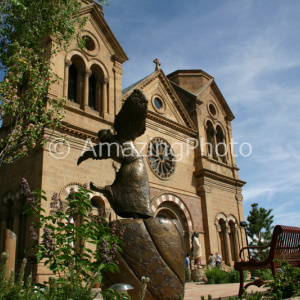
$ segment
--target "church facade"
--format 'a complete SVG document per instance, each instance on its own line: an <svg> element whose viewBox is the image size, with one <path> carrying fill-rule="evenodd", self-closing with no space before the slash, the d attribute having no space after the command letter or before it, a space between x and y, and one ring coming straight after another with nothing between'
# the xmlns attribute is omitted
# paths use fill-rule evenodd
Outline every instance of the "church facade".
<svg viewBox="0 0 300 300"><path fill-rule="evenodd" d="M20 189L21 178L26 178L32 189L40 189L45 191L50 200L52 193L58 193L61 199L65 199L71 189L92 181L101 187L112 183L120 166L111 160L94 161L89 160L77 167L77 158L93 144L98 143L97 134L100 129L110 129L114 133L113 120L126 98L136 89L142 90L148 101L148 111L145 134L138 138L135 143L143 156L146 164L151 190L151 205L154 215L179 220L184 231L185 253L190 251L190 240L194 230L200 233L199 239L202 246L202 264L206 264L209 254L219 252L225 264L231 267L239 258L239 250L246 245L245 231L239 224L244 220L242 187L245 183L239 177L233 147L231 147L232 135L231 122L234 116L212 76L199 69L191 70L178 70L168 75L164 74L159 62L155 59L154 72L136 83L122 90L122 64L129 59L110 29L103 15L102 7L92 1L82 1L81 15L89 17L83 33L87 42L85 49L79 49L75 40L68 49L53 58L56 74L64 80L50 87L49 96L55 98L68 97L62 127L57 132L46 132L50 137L49 142L46 146L38 148L26 158L10 165L4 165L1 170L1 187L0 196L1 218L0 251L4 246L4 229L9 228L17 234L17 262L24 257L24 249L30 244L29 233L30 220L21 213L24 197ZM100 192L91 196L96 212L104 207L107 219L112 220L119 218L110 207L106 198ZM42 281L49 276L47 269L39 264L35 270L38 281ZM58 145L50 142L60 138L61 134L67 135L68 143ZM49 213L51 207L44 207Z"/></svg>

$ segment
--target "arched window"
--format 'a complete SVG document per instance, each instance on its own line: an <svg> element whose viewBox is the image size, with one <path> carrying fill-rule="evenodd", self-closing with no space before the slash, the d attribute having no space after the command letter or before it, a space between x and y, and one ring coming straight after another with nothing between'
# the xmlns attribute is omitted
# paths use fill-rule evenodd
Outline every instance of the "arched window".
<svg viewBox="0 0 300 300"><path fill-rule="evenodd" d="M94 216L98 216L105 217L106 214L105 209L105 204L102 198L98 196L94 196L91 200L92 205L93 209L92 212Z"/></svg>
<svg viewBox="0 0 300 300"><path fill-rule="evenodd" d="M69 68L69 73L68 90L68 99L71 101L76 103L77 95L77 69L75 65L73 63Z"/></svg>
<svg viewBox="0 0 300 300"><path fill-rule="evenodd" d="M89 78L89 96L88 103L89 107L93 109L94 111L96 108L96 81L94 73L93 72Z"/></svg>
<svg viewBox="0 0 300 300"><path fill-rule="evenodd" d="M103 90L104 86L103 85L104 73L100 66L96 64L93 64L90 69L92 72L92 74L89 79L89 101L88 105L93 109L101 113L102 113L103 94Z"/></svg>
<svg viewBox="0 0 300 300"><path fill-rule="evenodd" d="M81 104L82 103L83 95L83 75L82 71L85 70L85 64L82 58L78 55L74 55L71 59L68 72L68 89L67 93L66 93L69 100L75 103Z"/></svg>
<svg viewBox="0 0 300 300"><path fill-rule="evenodd" d="M225 136L221 127L218 125L216 128L217 134L216 132L217 148L217 153L218 157L220 157L223 162L226 162L227 158L226 160L227 153L228 151L227 146L225 142Z"/></svg>
<svg viewBox="0 0 300 300"><path fill-rule="evenodd" d="M215 144L214 134L215 135L213 124L209 121L207 121L206 126L207 143L208 147L208 152L210 155L212 157L216 159Z"/></svg>

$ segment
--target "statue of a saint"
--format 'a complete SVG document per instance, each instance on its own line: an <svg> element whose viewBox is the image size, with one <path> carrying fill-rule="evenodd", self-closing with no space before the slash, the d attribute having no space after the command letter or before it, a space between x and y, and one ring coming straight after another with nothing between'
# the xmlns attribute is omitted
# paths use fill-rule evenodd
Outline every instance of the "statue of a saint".
<svg viewBox="0 0 300 300"><path fill-rule="evenodd" d="M200 268L201 266L201 260L202 252L201 245L198 239L199 235L199 232L194 232L191 239L192 241L192 249L194 264L195 268Z"/></svg>
<svg viewBox="0 0 300 300"><path fill-rule="evenodd" d="M146 167L143 158L134 144L134 140L145 132L146 127L145 122L147 114L147 101L142 91L136 89L126 100L117 116L116 114L114 125L117 134L113 135L109 129L103 129L98 132L99 144L86 151L78 160L78 165L85 160L90 158L100 160L110 158L121 164L120 168L113 183L104 187L98 187L95 183L91 182L90 186L91 190L103 193L108 200L115 213L124 218L140 218L145 219L154 216L150 204L150 189Z"/></svg>

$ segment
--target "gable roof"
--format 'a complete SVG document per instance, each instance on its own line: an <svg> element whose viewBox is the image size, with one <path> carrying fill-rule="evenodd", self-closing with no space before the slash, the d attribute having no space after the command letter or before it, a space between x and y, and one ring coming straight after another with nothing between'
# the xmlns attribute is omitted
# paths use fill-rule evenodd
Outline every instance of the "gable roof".
<svg viewBox="0 0 300 300"><path fill-rule="evenodd" d="M107 23L104 18L102 9L101 5L100 5L93 1L89 0L83 2L87 3L85 2L91 2L91 3L82 7L80 11L80 15L90 15L90 16L96 23L99 28L103 34L108 43L107 45L106 45L114 57L114 59L121 63L124 63L128 58L125 52L115 36Z"/></svg>
<svg viewBox="0 0 300 300"><path fill-rule="evenodd" d="M126 88L122 91L123 95L123 99L126 99L131 93L135 88L141 89L142 90L152 82L155 78L159 78L160 81L170 96L172 102L175 106L177 110L184 122L186 127L187 127L193 130L196 130L196 128L180 99L175 91L172 86L170 82L162 70L163 69L158 69L149 75ZM153 113L149 111L149 114L153 114ZM161 118L164 119L163 115Z"/></svg>

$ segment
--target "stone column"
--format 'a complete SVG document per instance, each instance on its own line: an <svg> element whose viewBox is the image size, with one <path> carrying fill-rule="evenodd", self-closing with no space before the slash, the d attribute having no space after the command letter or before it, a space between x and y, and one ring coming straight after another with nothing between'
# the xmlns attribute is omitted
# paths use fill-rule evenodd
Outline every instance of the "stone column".
<svg viewBox="0 0 300 300"><path fill-rule="evenodd" d="M227 224L226 225L224 232L225 251L226 253L226 259L225 263L230 266L232 260L231 257L230 241L229 238L229 228Z"/></svg>
<svg viewBox="0 0 300 300"><path fill-rule="evenodd" d="M235 225L233 232L232 233L234 236L234 248L236 257L235 258L236 261L239 261L239 252L238 237L238 229Z"/></svg>
<svg viewBox="0 0 300 300"><path fill-rule="evenodd" d="M6 229L5 232L5 241L4 252L5 252L9 255L7 263L6 275L8 278L9 274L10 269L11 270L15 270L15 265L16 247L17 237L15 233L8 229Z"/></svg>
<svg viewBox="0 0 300 300"><path fill-rule="evenodd" d="M109 81L108 78L104 78L103 80L102 87L102 114L103 118L108 112L108 110L107 107L108 109L107 103L108 105L107 90Z"/></svg>
<svg viewBox="0 0 300 300"><path fill-rule="evenodd" d="M114 69L113 67L114 75L114 109L113 114L115 115L118 113L122 106L122 100L121 102L122 96L122 76L123 72L122 67L122 62L117 60L114 63Z"/></svg>
<svg viewBox="0 0 300 300"><path fill-rule="evenodd" d="M68 95L68 89L69 73L69 68L72 64L72 61L66 59L65 61L64 78L63 95L63 97L67 97Z"/></svg>
<svg viewBox="0 0 300 300"><path fill-rule="evenodd" d="M19 235L20 221L20 208L18 207L16 208L14 208L13 211L14 218L13 223L13 229L14 233L18 236Z"/></svg>
<svg viewBox="0 0 300 300"><path fill-rule="evenodd" d="M92 72L91 70L86 70L84 76L84 91L83 108L84 112L88 106L89 90L89 77L91 76Z"/></svg>
<svg viewBox="0 0 300 300"><path fill-rule="evenodd" d="M77 72L77 76L76 93L76 97L75 102L79 104L80 104L81 107L83 107L82 99L83 83L82 76L83 78L84 73L81 68L80 70L78 67Z"/></svg>
<svg viewBox="0 0 300 300"><path fill-rule="evenodd" d="M95 109L100 115L100 111L101 95L101 82L99 78L96 78L96 88L95 86L96 92L95 90L96 98Z"/></svg>

